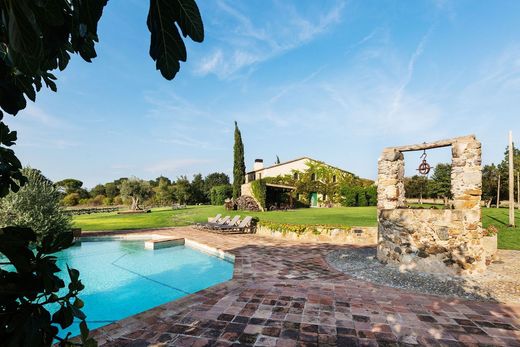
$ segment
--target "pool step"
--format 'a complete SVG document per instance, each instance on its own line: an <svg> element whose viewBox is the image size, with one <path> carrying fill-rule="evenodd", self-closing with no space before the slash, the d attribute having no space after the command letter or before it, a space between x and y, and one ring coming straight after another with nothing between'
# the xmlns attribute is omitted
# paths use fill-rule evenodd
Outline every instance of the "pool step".
<svg viewBox="0 0 520 347"><path fill-rule="evenodd" d="M145 242L145 249L152 250L160 249L170 247L181 245L184 245L185 241L184 238L166 238L162 239L154 239L146 241Z"/></svg>

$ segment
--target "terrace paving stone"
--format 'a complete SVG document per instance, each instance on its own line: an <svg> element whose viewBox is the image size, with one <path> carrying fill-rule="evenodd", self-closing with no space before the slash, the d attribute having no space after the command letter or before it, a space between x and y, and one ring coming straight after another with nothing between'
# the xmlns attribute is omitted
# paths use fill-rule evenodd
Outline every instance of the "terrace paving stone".
<svg viewBox="0 0 520 347"><path fill-rule="evenodd" d="M101 346L355 346L477 346L481 345L502 346L520 346L520 305L466 300L414 293L403 290L370 283L351 277L330 267L324 258L328 253L350 246L325 243L308 243L268 238L252 235L220 235L186 227L144 232L189 239L234 255L235 263L233 279L95 330L93 334Z"/></svg>

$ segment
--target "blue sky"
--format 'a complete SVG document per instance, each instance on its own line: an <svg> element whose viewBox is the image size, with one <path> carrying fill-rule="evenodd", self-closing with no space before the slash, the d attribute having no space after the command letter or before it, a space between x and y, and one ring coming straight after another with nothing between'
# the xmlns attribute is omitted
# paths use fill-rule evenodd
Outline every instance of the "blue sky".
<svg viewBox="0 0 520 347"><path fill-rule="evenodd" d="M8 124L20 133L16 150L24 164L41 169L53 181L69 177L81 179L87 187L131 175L149 179L162 175L171 177L218 171L232 173L233 120L238 121L243 136L248 170L255 158L263 158L266 164L274 163L277 154L282 161L308 155L368 178L376 178L378 157L383 147L430 141L474 133L483 143L483 163L497 162L502 159L509 129L520 138L520 28L520 1L327 1L246 1L198 0L207 36L202 44L188 43L188 59L173 82L162 79L148 55L149 34L146 28L147 0L110 0L100 24L98 57L91 65L75 57L65 72L58 74L58 94L46 91L39 94L36 102L14 118L7 118ZM449 161L449 148L428 152L431 163ZM407 172L412 175L419 162L419 153L406 154Z"/></svg>

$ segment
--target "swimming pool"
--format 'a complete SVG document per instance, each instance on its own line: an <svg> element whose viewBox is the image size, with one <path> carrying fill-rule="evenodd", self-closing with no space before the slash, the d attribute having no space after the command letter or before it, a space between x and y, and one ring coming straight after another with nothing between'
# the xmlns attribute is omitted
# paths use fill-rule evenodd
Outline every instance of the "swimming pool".
<svg viewBox="0 0 520 347"><path fill-rule="evenodd" d="M87 322L90 329L97 328L198 291L232 278L234 264L220 258L204 253L183 245L155 250L145 250L143 241L111 241L82 242L56 254L59 267L63 270L67 265L80 271L80 279L86 288L78 295L85 303L83 310L87 317ZM79 322L75 322L72 326L61 332L59 336L65 336L68 331L72 336L79 334ZM68 283L67 271L62 271L62 278Z"/></svg>

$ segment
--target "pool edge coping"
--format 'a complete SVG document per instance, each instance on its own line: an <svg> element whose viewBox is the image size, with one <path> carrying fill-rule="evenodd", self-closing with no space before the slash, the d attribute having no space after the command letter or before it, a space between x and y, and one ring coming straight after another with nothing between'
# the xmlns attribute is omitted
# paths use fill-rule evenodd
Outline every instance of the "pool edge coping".
<svg viewBox="0 0 520 347"><path fill-rule="evenodd" d="M169 239L172 237L170 236L153 233L135 233L130 234L104 235L82 236L78 238L79 241L92 242L108 240L121 241L139 241L156 240ZM220 248L212 247L184 237L177 238L183 240L182 245L183 245L201 252L221 259L230 262L235 263L235 255Z"/></svg>

